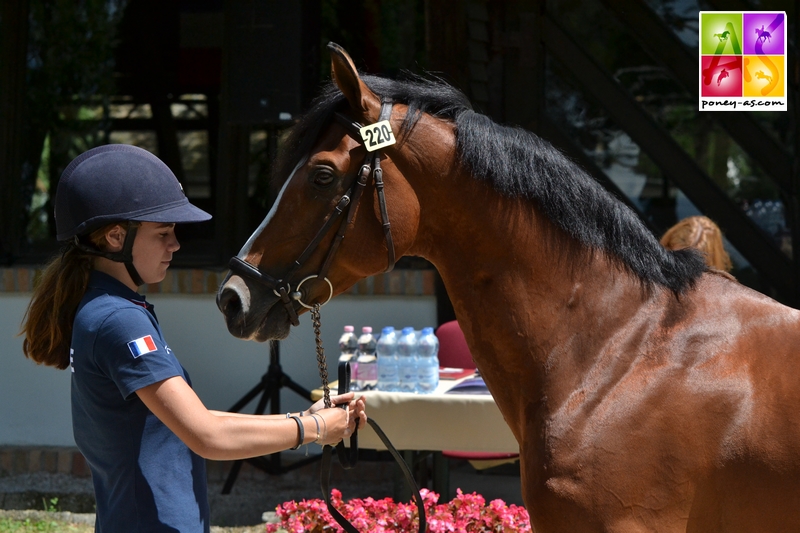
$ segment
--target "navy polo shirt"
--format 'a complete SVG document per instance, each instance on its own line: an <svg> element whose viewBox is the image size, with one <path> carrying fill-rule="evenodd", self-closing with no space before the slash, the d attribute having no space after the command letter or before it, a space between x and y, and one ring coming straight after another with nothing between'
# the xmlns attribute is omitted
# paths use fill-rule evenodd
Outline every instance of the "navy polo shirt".
<svg viewBox="0 0 800 533"><path fill-rule="evenodd" d="M139 389L174 376L181 376L191 385L188 375L166 343L151 305L143 297L112 277L92 270L88 288L77 310L71 343L72 413L74 437L91 470L97 504L96 531L122 533L192 532L208 533L209 523L205 461L194 453L144 405L135 392Z"/></svg>

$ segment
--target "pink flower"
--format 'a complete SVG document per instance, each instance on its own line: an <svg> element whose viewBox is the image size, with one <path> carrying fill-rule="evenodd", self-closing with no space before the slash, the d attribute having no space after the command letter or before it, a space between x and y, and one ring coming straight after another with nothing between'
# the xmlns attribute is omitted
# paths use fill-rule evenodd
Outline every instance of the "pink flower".
<svg viewBox="0 0 800 533"><path fill-rule="evenodd" d="M434 533L510 532L531 533L529 517L525 508L514 505L507 505L501 500L494 500L487 505L484 498L477 493L465 494L458 488L455 499L445 504L438 504L439 495L423 488L420 493L425 511L429 532ZM333 506L360 531L374 533L401 533L418 530L419 521L416 501L394 503L391 498L376 500L372 498L352 499L345 503L339 490L333 488L331 498ZM275 533L281 529L294 533L310 532L315 533L339 533L343 531L330 514L324 501L320 499L285 502L275 509L281 523L266 525L266 533Z"/></svg>

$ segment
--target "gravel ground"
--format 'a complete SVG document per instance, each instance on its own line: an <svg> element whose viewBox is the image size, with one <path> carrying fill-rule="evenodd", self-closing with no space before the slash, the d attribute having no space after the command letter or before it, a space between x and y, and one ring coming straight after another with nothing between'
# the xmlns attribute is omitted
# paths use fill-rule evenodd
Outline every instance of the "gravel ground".
<svg viewBox="0 0 800 533"><path fill-rule="evenodd" d="M58 494L68 494L93 493L93 488L91 478L85 477L77 477L64 474L55 474L43 472L36 472L10 476L0 477L0 493L11 493L20 492L28 490L36 490Z"/></svg>

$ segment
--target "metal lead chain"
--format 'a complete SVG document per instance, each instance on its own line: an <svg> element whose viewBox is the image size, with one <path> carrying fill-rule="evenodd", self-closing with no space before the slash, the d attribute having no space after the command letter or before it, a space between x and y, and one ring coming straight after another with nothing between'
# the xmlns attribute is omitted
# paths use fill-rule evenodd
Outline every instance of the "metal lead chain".
<svg viewBox="0 0 800 533"><path fill-rule="evenodd" d="M310 311L315 334L316 352L320 378L322 383L324 404L326 408L330 408L332 405L330 398L330 391L328 381L328 376L327 365L324 353L320 330L321 326L320 317L320 309L321 305L317 303L312 306Z"/></svg>

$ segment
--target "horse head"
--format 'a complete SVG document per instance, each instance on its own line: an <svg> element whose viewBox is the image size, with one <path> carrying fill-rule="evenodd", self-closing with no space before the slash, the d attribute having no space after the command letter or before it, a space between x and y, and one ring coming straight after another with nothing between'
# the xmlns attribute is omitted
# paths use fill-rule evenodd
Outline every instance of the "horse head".
<svg viewBox="0 0 800 533"><path fill-rule="evenodd" d="M308 114L290 130L275 166L273 185L280 188L271 210L231 263L232 269L218 290L217 305L224 315L230 332L240 338L262 341L285 338L298 316L314 304L323 304L367 276L391 269L397 257L407 253L414 242L419 220L419 204L405 176L417 172L413 160L401 152L422 150L420 142L408 142L408 134L422 114L407 118L407 106L399 102L383 105L382 98L390 95L375 93L359 74L351 58L340 46L330 43L333 84L316 100ZM376 123L380 120L387 120L398 141L375 152L369 152L358 128ZM381 79L369 77L373 86L382 87Z"/></svg>

